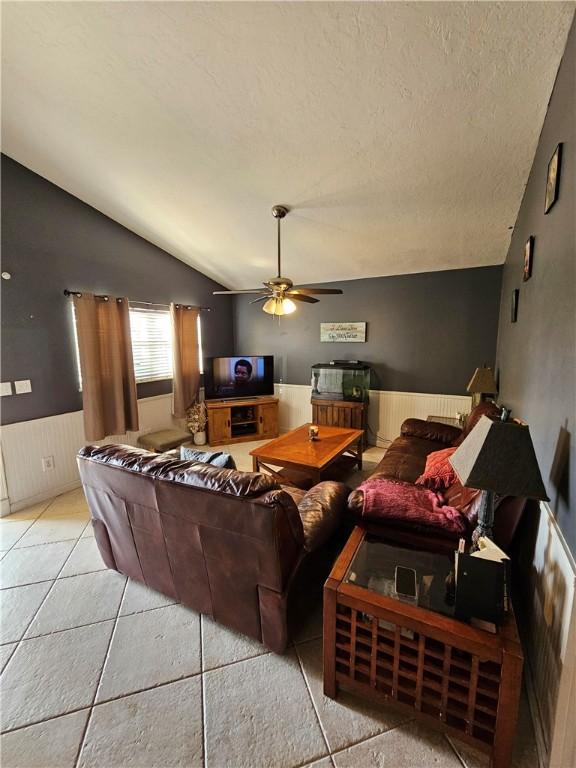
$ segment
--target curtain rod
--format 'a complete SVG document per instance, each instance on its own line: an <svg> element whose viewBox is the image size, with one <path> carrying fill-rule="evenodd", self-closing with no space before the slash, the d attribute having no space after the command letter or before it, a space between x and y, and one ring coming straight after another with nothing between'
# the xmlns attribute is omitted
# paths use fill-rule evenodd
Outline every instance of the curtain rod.
<svg viewBox="0 0 576 768"><path fill-rule="evenodd" d="M153 306L169 308L170 304L148 302L132 300L129 300L129 303L133 304L137 304L149 306ZM63 292L66 297L74 296L81 297L83 292L75 291L71 291L65 288ZM201 311L211 312L211 307L201 307L195 307ZM96 298L105 299L107 300L110 297L106 295L96 295ZM186 308L192 308L192 305L186 305L179 303L176 305L186 306Z"/></svg>

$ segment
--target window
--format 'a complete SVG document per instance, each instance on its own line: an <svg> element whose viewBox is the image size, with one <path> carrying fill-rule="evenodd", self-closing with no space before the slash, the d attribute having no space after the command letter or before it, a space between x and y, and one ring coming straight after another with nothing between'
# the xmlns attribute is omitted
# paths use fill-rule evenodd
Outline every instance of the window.
<svg viewBox="0 0 576 768"><path fill-rule="evenodd" d="M130 307L130 316L131 334L135 376L137 382L146 382L172 378L172 345L170 315L167 310L135 308Z"/></svg>
<svg viewBox="0 0 576 768"><path fill-rule="evenodd" d="M148 382L172 378L172 341L170 315L169 310L134 307L130 307L130 316L131 336L135 377L137 383ZM82 390L77 333L74 310L74 306L71 302L73 322L74 339L79 385ZM199 365L200 373L203 373L202 333L200 315L197 320Z"/></svg>

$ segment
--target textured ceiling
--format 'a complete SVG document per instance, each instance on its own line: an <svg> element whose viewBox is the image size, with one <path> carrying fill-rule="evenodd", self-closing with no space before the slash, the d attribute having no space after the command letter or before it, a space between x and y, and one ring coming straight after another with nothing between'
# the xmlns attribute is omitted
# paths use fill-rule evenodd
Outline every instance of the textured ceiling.
<svg viewBox="0 0 576 768"><path fill-rule="evenodd" d="M543 3L137 2L3 2L3 150L7 154L179 258L231 287L251 287L275 273L275 224L269 209L276 202L294 207L284 226L284 273L302 283L503 263L574 10L574 3Z"/></svg>

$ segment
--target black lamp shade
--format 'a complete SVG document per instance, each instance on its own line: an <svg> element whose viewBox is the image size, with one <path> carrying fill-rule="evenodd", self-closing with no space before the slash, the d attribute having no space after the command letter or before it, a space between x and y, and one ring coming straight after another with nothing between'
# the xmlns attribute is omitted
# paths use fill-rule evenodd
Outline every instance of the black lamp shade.
<svg viewBox="0 0 576 768"><path fill-rule="evenodd" d="M542 479L528 427L514 422L492 421L483 415L474 428L449 459L463 485L473 488L492 491L502 496L515 496L549 501Z"/></svg>

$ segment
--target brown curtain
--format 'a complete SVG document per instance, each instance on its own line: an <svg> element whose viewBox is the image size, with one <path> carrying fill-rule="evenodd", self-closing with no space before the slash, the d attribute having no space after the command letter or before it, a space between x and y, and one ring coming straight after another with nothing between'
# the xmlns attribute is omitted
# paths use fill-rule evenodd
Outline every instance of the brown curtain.
<svg viewBox="0 0 576 768"><path fill-rule="evenodd" d="M73 297L75 312L82 381L84 421L86 439L92 441L99 440L109 435L125 433L138 430L137 396L132 353L128 298L100 298L88 293Z"/></svg>
<svg viewBox="0 0 576 768"><path fill-rule="evenodd" d="M200 380L197 320L200 310L195 307L188 307L177 304L171 304L170 309L172 326L173 346L173 415L178 418L185 418L187 409L197 400Z"/></svg>

